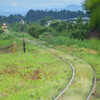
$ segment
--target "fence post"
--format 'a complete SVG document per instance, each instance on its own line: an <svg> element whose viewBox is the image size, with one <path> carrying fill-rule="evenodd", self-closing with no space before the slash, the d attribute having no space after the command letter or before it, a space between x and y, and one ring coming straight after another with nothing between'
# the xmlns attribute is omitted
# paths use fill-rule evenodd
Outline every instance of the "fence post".
<svg viewBox="0 0 100 100"><path fill-rule="evenodd" d="M14 55L16 52L16 41L14 41Z"/></svg>

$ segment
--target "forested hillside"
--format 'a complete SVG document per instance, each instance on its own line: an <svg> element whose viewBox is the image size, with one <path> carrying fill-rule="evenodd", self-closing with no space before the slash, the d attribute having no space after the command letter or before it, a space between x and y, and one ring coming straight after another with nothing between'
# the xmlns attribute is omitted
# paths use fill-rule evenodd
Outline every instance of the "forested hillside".
<svg viewBox="0 0 100 100"><path fill-rule="evenodd" d="M6 22L9 23L18 22L22 19L24 19L26 21L32 21L33 22L38 20L47 16L52 17L55 19L59 19L63 20L66 19L73 18L77 17L81 15L81 16L86 17L89 15L87 14L85 14L85 13L81 11L76 11L78 12L74 11L68 11L64 10L58 11L49 10L51 11L43 10L29 10L26 15L27 16L23 16L19 14L13 15L13 14L7 17L3 16L0 16L0 23Z"/></svg>

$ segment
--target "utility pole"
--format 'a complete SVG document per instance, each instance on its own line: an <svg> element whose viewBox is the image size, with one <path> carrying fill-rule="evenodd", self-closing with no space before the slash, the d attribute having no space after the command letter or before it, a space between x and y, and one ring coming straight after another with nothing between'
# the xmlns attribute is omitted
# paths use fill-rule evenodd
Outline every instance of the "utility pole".
<svg viewBox="0 0 100 100"><path fill-rule="evenodd" d="M20 20L20 32L22 32L23 34L23 50L24 54L26 51L25 42L24 35L23 29L24 31L24 20Z"/></svg>

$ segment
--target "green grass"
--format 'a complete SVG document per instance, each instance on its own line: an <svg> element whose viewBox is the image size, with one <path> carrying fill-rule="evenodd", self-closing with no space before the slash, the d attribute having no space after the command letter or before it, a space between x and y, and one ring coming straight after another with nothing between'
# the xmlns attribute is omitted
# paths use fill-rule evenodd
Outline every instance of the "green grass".
<svg viewBox="0 0 100 100"><path fill-rule="evenodd" d="M98 40L98 41L94 39L88 40L80 40L72 38L71 38L64 36L56 36L58 37L50 38L48 39L47 42L54 45L61 45L72 46L77 45L79 47L89 48L92 49L93 47L93 43L94 45L94 49L98 50L99 49L100 51L100 44L99 46L100 40Z"/></svg>
<svg viewBox="0 0 100 100"><path fill-rule="evenodd" d="M77 46L68 46L70 47L63 45L64 46L58 45L57 45L53 47L55 47L55 48L61 51L66 53L67 54L73 55L78 57L82 59L91 65L95 71L97 80L96 89L95 94L93 96L92 100L100 100L100 55L98 54L99 52L95 50L93 50L86 48L81 47L81 48Z"/></svg>
<svg viewBox="0 0 100 100"><path fill-rule="evenodd" d="M65 93L63 95L61 99L59 100L86 100L88 95L89 95L90 91L92 87L93 81L93 75L92 71L89 66L85 64L81 61L75 58L73 60L72 58L70 62L74 65L75 69L75 75L74 79L72 83Z"/></svg>
<svg viewBox="0 0 100 100"><path fill-rule="evenodd" d="M19 46L16 48L16 53L14 56L12 48L10 53L6 53L5 54L4 50L0 50L0 52L4 52L0 54L0 99L3 100L51 100L55 98L68 83L69 82L72 75L72 70L67 61L64 61L59 58L59 55L60 53L53 52L43 48L35 46L29 43L27 43L26 48L26 53L23 53L22 50L22 40L20 40L17 38L13 38L14 41L16 41L18 42L15 44ZM5 40L1 39L2 43L0 43L1 44L0 46L5 47L6 50L7 43L8 40L9 42L11 38L8 38L8 36L4 36L6 37L5 41L7 42L3 42ZM9 44L10 46L10 43Z"/></svg>
<svg viewBox="0 0 100 100"><path fill-rule="evenodd" d="M99 94L100 96L100 62L99 64L100 58L96 56L98 55L92 54L91 53L91 49L87 49L87 41L81 41L81 42L77 40L74 41L66 40L65 45L62 46L57 44L58 39L54 44L54 46L53 46L49 44L50 47L53 47L62 52L60 52L49 50L43 47L43 45L49 45L44 42L44 43L31 37L26 34L25 33L25 38L27 38L26 45L26 53L23 53L23 41L22 39L23 35L15 33L13 33L9 35L5 34L6 35L1 35L0 40L0 47L4 49L0 49L0 99L3 100L21 100L19 99L26 100L53 100L65 87L68 83L72 75L72 70L68 64L67 65L66 58L64 61L59 58L59 56L69 54L77 56L83 59L91 65L95 70L97 77L98 81L97 82L97 86L94 100L98 100L100 99ZM83 92L83 95L80 91L83 89L81 88L77 89L78 85L77 84L71 88L69 88L69 92L73 94L69 95L66 90L66 95L64 99L65 100L66 96L69 96L74 95L80 92L84 97L84 99L89 92L89 89ZM13 52L13 48L11 47L9 49L6 47L11 46L11 40L11 38L13 42L16 41L16 53L14 56ZM86 81L88 85L84 85L84 88L91 86L91 82L90 85L88 83L88 81L83 78L80 82L79 84L83 85L80 83ZM80 67L80 62L75 65L78 70L77 66L78 67ZM84 77L91 77L90 80L92 77L90 73L90 76L86 75L85 73ZM88 42L89 48L91 48L91 42ZM82 95L76 95L78 99ZM74 92L74 88L78 91L79 92ZM75 60L71 63L75 64ZM75 81L77 81L77 77L76 76ZM98 46L95 46L96 50ZM88 67L84 66L82 66L86 68ZM84 70L88 72L90 71L86 70ZM65 38L62 40L65 41ZM73 45L73 43L75 44L77 45ZM59 41L58 44L60 43Z"/></svg>
<svg viewBox="0 0 100 100"><path fill-rule="evenodd" d="M83 59L91 65L95 71L97 80L96 89L95 94L92 100L100 100L100 56L95 54L91 54L86 52L81 51L83 52L80 53L76 55L80 57Z"/></svg>

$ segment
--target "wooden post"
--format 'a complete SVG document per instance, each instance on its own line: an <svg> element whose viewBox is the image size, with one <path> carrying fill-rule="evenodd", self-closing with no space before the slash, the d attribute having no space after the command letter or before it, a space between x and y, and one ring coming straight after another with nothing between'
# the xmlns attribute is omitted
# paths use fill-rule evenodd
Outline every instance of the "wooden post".
<svg viewBox="0 0 100 100"><path fill-rule="evenodd" d="M25 41L23 41L23 51L25 54L26 50L25 45Z"/></svg>
<svg viewBox="0 0 100 100"><path fill-rule="evenodd" d="M94 40L92 40L92 54L95 52L93 51L94 49Z"/></svg>
<svg viewBox="0 0 100 100"><path fill-rule="evenodd" d="M14 55L16 52L16 41L14 41Z"/></svg>
<svg viewBox="0 0 100 100"><path fill-rule="evenodd" d="M12 38L11 40L11 49L13 47Z"/></svg>
<svg viewBox="0 0 100 100"><path fill-rule="evenodd" d="M25 53L26 52L25 41L24 36L24 32L23 35L23 52Z"/></svg>

